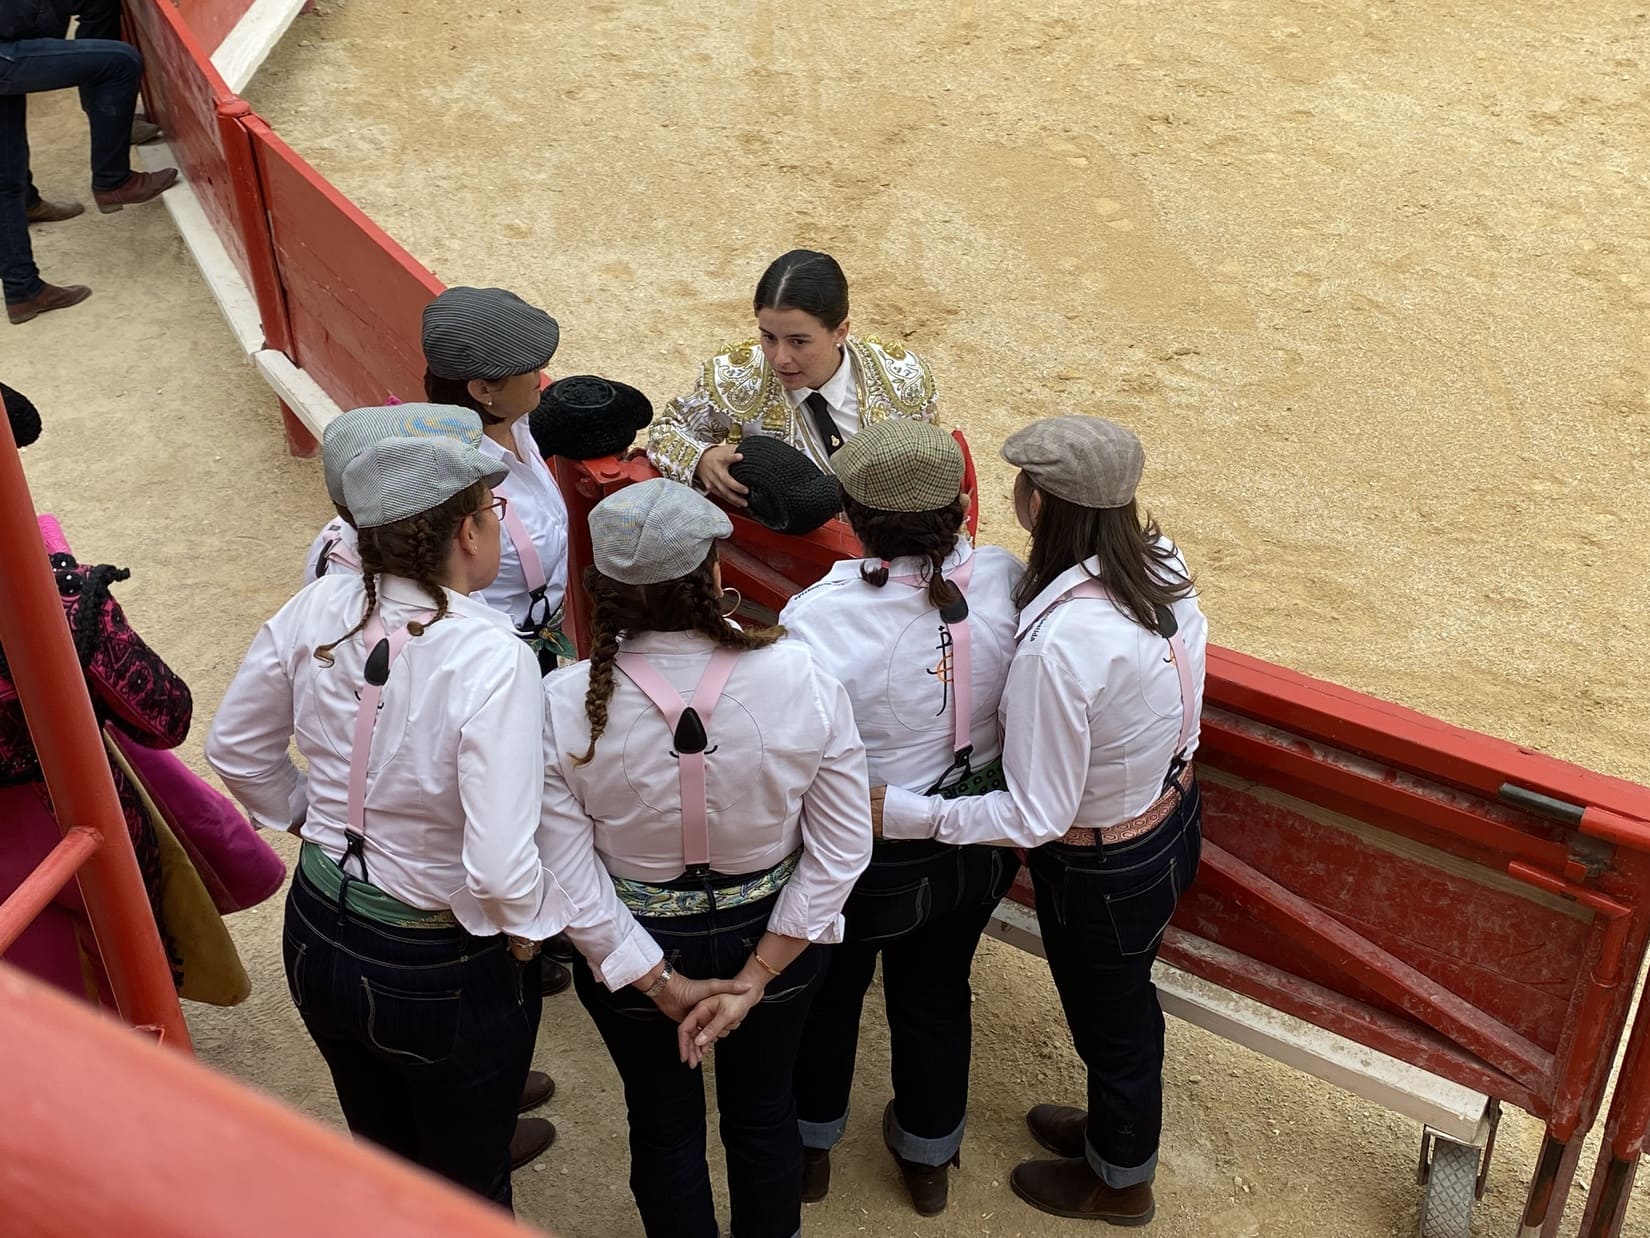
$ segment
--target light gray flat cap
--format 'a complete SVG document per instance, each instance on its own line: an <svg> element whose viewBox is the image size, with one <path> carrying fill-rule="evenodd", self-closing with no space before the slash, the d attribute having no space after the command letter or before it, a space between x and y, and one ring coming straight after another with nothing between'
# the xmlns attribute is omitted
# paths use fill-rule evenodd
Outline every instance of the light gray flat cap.
<svg viewBox="0 0 1650 1238"><path fill-rule="evenodd" d="M667 479L657 478L624 488L595 505L589 516L593 562L601 574L626 584L656 584L684 577L703 564L715 540L730 537L733 527L727 514L689 487Z"/></svg>
<svg viewBox="0 0 1650 1238"><path fill-rule="evenodd" d="M448 380L501 379L538 371L548 363L559 344L559 326L554 318L508 291L495 288L452 287L444 291L425 307L422 317L422 350L431 373Z"/></svg>
<svg viewBox="0 0 1650 1238"><path fill-rule="evenodd" d="M503 463L460 441L441 437L382 439L360 452L344 471L344 492L347 506L360 530L381 527L433 509L480 480L495 487L509 475Z"/></svg>
<svg viewBox="0 0 1650 1238"><path fill-rule="evenodd" d="M341 414L324 427L322 442L323 467L327 492L333 504L347 506L343 491L343 474L350 462L365 448L383 439L401 437L443 437L462 441L473 447L479 446L483 432L481 420L474 411L456 406L421 403L405 403L391 406L358 408Z"/></svg>
<svg viewBox="0 0 1650 1238"><path fill-rule="evenodd" d="M1000 453L1005 461L1024 470L1039 489L1076 504L1101 510L1126 506L1133 498L1144 467L1144 452L1140 440L1132 431L1111 421L1091 416L1069 415L1040 420L1013 433L1004 443Z"/></svg>

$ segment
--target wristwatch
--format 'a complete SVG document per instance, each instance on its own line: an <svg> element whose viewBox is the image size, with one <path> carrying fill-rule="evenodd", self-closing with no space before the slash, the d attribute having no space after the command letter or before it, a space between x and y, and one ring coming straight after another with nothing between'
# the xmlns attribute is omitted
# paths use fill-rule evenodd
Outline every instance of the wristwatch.
<svg viewBox="0 0 1650 1238"><path fill-rule="evenodd" d="M643 993L649 999L655 999L666 987L675 974L668 962L651 986Z"/></svg>

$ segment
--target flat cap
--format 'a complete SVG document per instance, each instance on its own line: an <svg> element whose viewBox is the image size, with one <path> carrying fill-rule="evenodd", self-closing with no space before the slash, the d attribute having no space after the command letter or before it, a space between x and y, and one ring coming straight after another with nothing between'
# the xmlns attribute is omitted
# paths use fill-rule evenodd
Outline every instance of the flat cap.
<svg viewBox="0 0 1650 1238"><path fill-rule="evenodd" d="M753 434L744 436L736 447L742 459L728 466L730 475L748 489L746 513L769 529L798 536L814 531L841 511L840 491L833 477L821 471L807 455L777 437Z"/></svg>
<svg viewBox="0 0 1650 1238"><path fill-rule="evenodd" d="M593 375L572 375L557 380L542 393L538 407L530 414L529 427L542 455L582 460L618 455L631 446L640 430L651 422L654 410L650 401L640 390L626 384Z"/></svg>
<svg viewBox="0 0 1650 1238"><path fill-rule="evenodd" d="M732 535L732 524L727 514L689 487L661 477L621 489L595 506L589 516L593 563L602 574L629 585L656 584L685 577L703 563L715 541Z"/></svg>
<svg viewBox="0 0 1650 1238"><path fill-rule="evenodd" d="M1111 421L1091 416L1069 415L1040 420L1013 433L1004 443L1000 453L1005 461L1024 470L1039 489L1076 504L1101 510L1126 506L1133 498L1144 467L1144 452L1140 440L1132 431Z"/></svg>
<svg viewBox="0 0 1650 1238"><path fill-rule="evenodd" d="M369 529L391 524L433 509L479 481L495 487L509 475L503 463L460 441L441 437L403 437L382 439L362 450L344 471L343 487L347 506L359 529Z"/></svg>
<svg viewBox="0 0 1650 1238"><path fill-rule="evenodd" d="M322 443L323 468L327 493L334 504L345 506L343 476L346 468L362 450L383 439L405 437L445 437L479 447L483 432L482 422L474 411L457 406L420 403L402 403L391 406L358 408L341 414L328 423L323 432Z"/></svg>
<svg viewBox="0 0 1650 1238"><path fill-rule="evenodd" d="M437 376L448 380L503 379L540 370L550 361L559 343L559 325L553 317L504 289L460 287L446 289L424 308L422 319L422 347L429 370Z"/></svg>
<svg viewBox="0 0 1650 1238"><path fill-rule="evenodd" d="M958 498L965 473L965 463L961 447L949 433L929 423L908 418L893 418L874 423L855 434L832 456L831 465L843 489L855 502L880 511L907 513L932 511L947 507Z"/></svg>

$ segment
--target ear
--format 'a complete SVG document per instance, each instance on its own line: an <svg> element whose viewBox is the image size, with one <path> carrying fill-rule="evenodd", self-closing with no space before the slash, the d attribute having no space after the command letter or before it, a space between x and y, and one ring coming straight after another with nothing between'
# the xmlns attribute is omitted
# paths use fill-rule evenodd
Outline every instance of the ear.
<svg viewBox="0 0 1650 1238"><path fill-rule="evenodd" d="M1043 496L1040 490L1033 486L1031 492L1028 508L1029 516L1034 527L1037 522L1043 506Z"/></svg>
<svg viewBox="0 0 1650 1238"><path fill-rule="evenodd" d="M713 563L712 583L714 590L719 594L724 591L720 562L720 557Z"/></svg>
<svg viewBox="0 0 1650 1238"><path fill-rule="evenodd" d="M851 329L851 323L850 319L845 318L832 333L832 339L834 344L839 347L843 344Z"/></svg>
<svg viewBox="0 0 1650 1238"><path fill-rule="evenodd" d="M492 403L494 398L493 385L486 379L472 379L467 382L466 389L473 400L485 407Z"/></svg>
<svg viewBox="0 0 1650 1238"><path fill-rule="evenodd" d="M472 513L462 519L454 536L457 548L463 554L471 556L477 555L480 550L480 535L476 514Z"/></svg>

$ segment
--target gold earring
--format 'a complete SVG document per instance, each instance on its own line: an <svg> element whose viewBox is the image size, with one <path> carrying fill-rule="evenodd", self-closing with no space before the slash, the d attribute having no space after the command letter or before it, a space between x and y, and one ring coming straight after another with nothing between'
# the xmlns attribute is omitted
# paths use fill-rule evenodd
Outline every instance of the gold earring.
<svg viewBox="0 0 1650 1238"><path fill-rule="evenodd" d="M735 588L725 588L720 597L725 600L729 594L733 595L733 603L721 612L722 616L729 619L735 614L743 603L742 593Z"/></svg>

